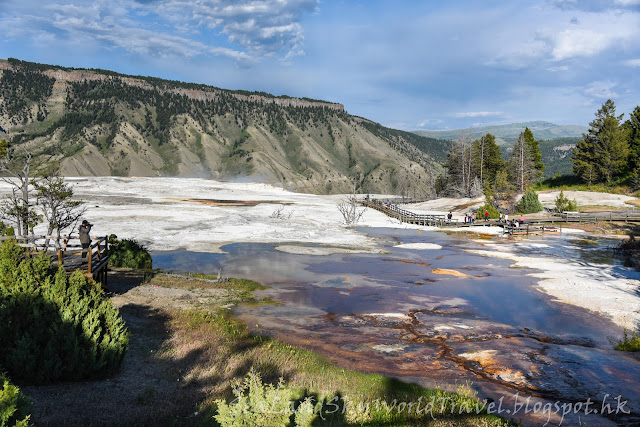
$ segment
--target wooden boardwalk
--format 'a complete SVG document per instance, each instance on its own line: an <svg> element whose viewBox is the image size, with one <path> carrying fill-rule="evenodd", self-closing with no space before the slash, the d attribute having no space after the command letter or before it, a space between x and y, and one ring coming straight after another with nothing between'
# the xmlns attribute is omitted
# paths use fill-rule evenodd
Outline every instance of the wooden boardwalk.
<svg viewBox="0 0 640 427"><path fill-rule="evenodd" d="M93 240L83 257L83 249L77 237L63 236L58 244L56 236L44 236L32 235L30 236L1 236L0 241L11 239L16 240L18 245L26 249L25 255L31 257L37 256L41 253L46 253L51 259L51 265L55 267L62 266L68 274L80 270L87 276L100 283L105 290L109 284L107 278L109 254L109 245L106 235Z"/></svg>
<svg viewBox="0 0 640 427"><path fill-rule="evenodd" d="M452 227L461 228L475 226L497 226L503 228L504 233L515 235L548 234L560 233L561 229L555 224L570 223L593 223L606 221L635 222L640 222L640 210L596 212L561 212L544 218L530 217L522 224L506 224L497 220L484 221L484 219L478 219L473 223L460 222L456 219L448 219L446 215L440 214L418 214L401 208L396 204L377 199L362 200L362 205L382 212L389 216L405 223L426 226L434 226L444 228Z"/></svg>

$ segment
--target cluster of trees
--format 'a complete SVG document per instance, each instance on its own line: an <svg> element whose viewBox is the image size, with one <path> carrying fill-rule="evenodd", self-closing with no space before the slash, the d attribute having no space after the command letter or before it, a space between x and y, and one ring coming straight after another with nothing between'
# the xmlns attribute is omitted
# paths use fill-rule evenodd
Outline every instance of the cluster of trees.
<svg viewBox="0 0 640 427"><path fill-rule="evenodd" d="M640 187L640 148L640 106L637 106L631 114L628 120L623 122L623 114L617 116L614 102L609 98L595 114L596 118L591 122L589 130L577 144L573 151L573 173L588 184L612 182L614 180L621 182L630 180L633 185Z"/></svg>
<svg viewBox="0 0 640 427"><path fill-rule="evenodd" d="M0 92L3 102L0 106L0 111L10 116L18 116L25 113L25 111L31 103L39 103L47 98L51 96L55 79L49 77L39 72L29 71L17 71L5 70L2 74L0 81Z"/></svg>
<svg viewBox="0 0 640 427"><path fill-rule="evenodd" d="M439 177L436 183L436 191L441 195L456 197L476 197L484 193L494 206L509 210L513 207L512 202L516 192L522 193L533 183L543 176L544 166L538 142L530 129L526 128L519 136L512 148L510 158L505 161L493 135L487 134L479 139L472 141L464 135L453 145L448 154L445 173Z"/></svg>
<svg viewBox="0 0 640 427"><path fill-rule="evenodd" d="M56 245L60 240L62 231L69 228L73 229L86 210L81 201L72 200L73 191L70 185L66 183L54 166L43 171L34 179L31 175L31 166L32 154L26 150L20 154L5 140L0 140L0 170L5 176L0 178L12 186L12 192L0 202L0 215L2 219L12 223L15 227L5 228L2 223L3 232L7 234L16 234L26 236L33 233L33 228L44 219L47 224L47 235L51 236L56 232Z"/></svg>

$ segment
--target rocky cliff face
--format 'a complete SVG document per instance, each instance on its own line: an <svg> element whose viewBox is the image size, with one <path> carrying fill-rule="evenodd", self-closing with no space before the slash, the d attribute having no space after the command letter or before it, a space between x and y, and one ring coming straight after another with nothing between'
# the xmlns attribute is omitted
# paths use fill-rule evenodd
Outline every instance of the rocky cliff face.
<svg viewBox="0 0 640 427"><path fill-rule="evenodd" d="M273 182L294 190L322 193L347 192L356 182L362 192L401 193L422 196L431 192L433 178L441 168L432 157L441 151L437 141L385 128L367 120L350 116L341 104L313 100L274 96L264 93L225 90L208 86L169 81L154 78L126 76L103 70L78 70L10 60L0 62L0 124L8 133L0 137L10 140L14 147L22 146L34 154L39 165L58 161L66 175L115 175L144 176L165 175L210 177L220 179L249 179ZM428 154L433 145L434 153Z"/></svg>

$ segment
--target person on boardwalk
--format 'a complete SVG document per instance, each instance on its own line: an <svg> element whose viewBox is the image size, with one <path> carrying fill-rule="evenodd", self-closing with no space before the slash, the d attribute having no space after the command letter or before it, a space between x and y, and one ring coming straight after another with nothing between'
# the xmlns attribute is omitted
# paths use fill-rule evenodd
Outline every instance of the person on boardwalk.
<svg viewBox="0 0 640 427"><path fill-rule="evenodd" d="M474 211L471 216L471 223L475 223L476 218L476 214Z"/></svg>
<svg viewBox="0 0 640 427"><path fill-rule="evenodd" d="M488 210L485 210L484 217L485 215L485 222L487 222L489 218L489 214Z"/></svg>
<svg viewBox="0 0 640 427"><path fill-rule="evenodd" d="M87 255L88 249L91 243L90 232L92 225L87 220L83 220L81 225L79 228L79 237L82 247L82 259L85 259Z"/></svg>
<svg viewBox="0 0 640 427"><path fill-rule="evenodd" d="M522 224L525 222L525 218L523 214L522 213L519 219L519 223Z"/></svg>
<svg viewBox="0 0 640 427"><path fill-rule="evenodd" d="M451 222L452 218L452 212L450 211L447 216L448 222Z"/></svg>

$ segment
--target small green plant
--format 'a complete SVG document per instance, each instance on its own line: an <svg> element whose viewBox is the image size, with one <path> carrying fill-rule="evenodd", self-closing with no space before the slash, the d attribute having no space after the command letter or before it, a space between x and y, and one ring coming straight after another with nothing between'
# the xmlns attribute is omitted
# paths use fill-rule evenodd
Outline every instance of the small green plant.
<svg viewBox="0 0 640 427"><path fill-rule="evenodd" d="M518 212L526 214L529 213L536 213L545 209L540 202L537 193L532 189L527 189L517 206Z"/></svg>
<svg viewBox="0 0 640 427"><path fill-rule="evenodd" d="M556 212L577 211L577 202L574 200L569 200L564 194L562 190L561 190L559 195L555 198L555 208Z"/></svg>
<svg viewBox="0 0 640 427"><path fill-rule="evenodd" d="M317 417L316 410L316 405L314 405L312 397L306 397L302 403L296 408L295 417L295 425L298 427L311 427Z"/></svg>
<svg viewBox="0 0 640 427"><path fill-rule="evenodd" d="M219 399L215 402L218 407L218 414L213 418L224 427L229 426L249 426L272 427L289 425L293 411L291 407L291 392L284 387L282 378L277 385L269 384L263 384L261 376L252 368L241 384L234 388L233 392L235 399L232 404L228 404L223 400Z"/></svg>
<svg viewBox="0 0 640 427"><path fill-rule="evenodd" d="M146 247L135 240L131 239L125 239L119 240L116 235L112 234L108 238L110 246L110 255L109 262L112 267L120 267L140 269L152 269L152 258Z"/></svg>
<svg viewBox="0 0 640 427"><path fill-rule="evenodd" d="M476 218L477 221L483 220L485 211L488 211L490 220L491 219L497 219L501 216L500 215L499 211L492 205L488 203L485 203L484 205L477 209Z"/></svg>
<svg viewBox="0 0 640 427"><path fill-rule="evenodd" d="M4 375L0 373L0 402L0 427L23 427L29 425L29 421L28 408L31 402L16 386L12 385Z"/></svg>
<svg viewBox="0 0 640 427"><path fill-rule="evenodd" d="M633 332L631 337L628 336L628 332L625 328L624 333L623 340L618 342L615 349L620 351L635 352L640 352L640 335L635 331Z"/></svg>

